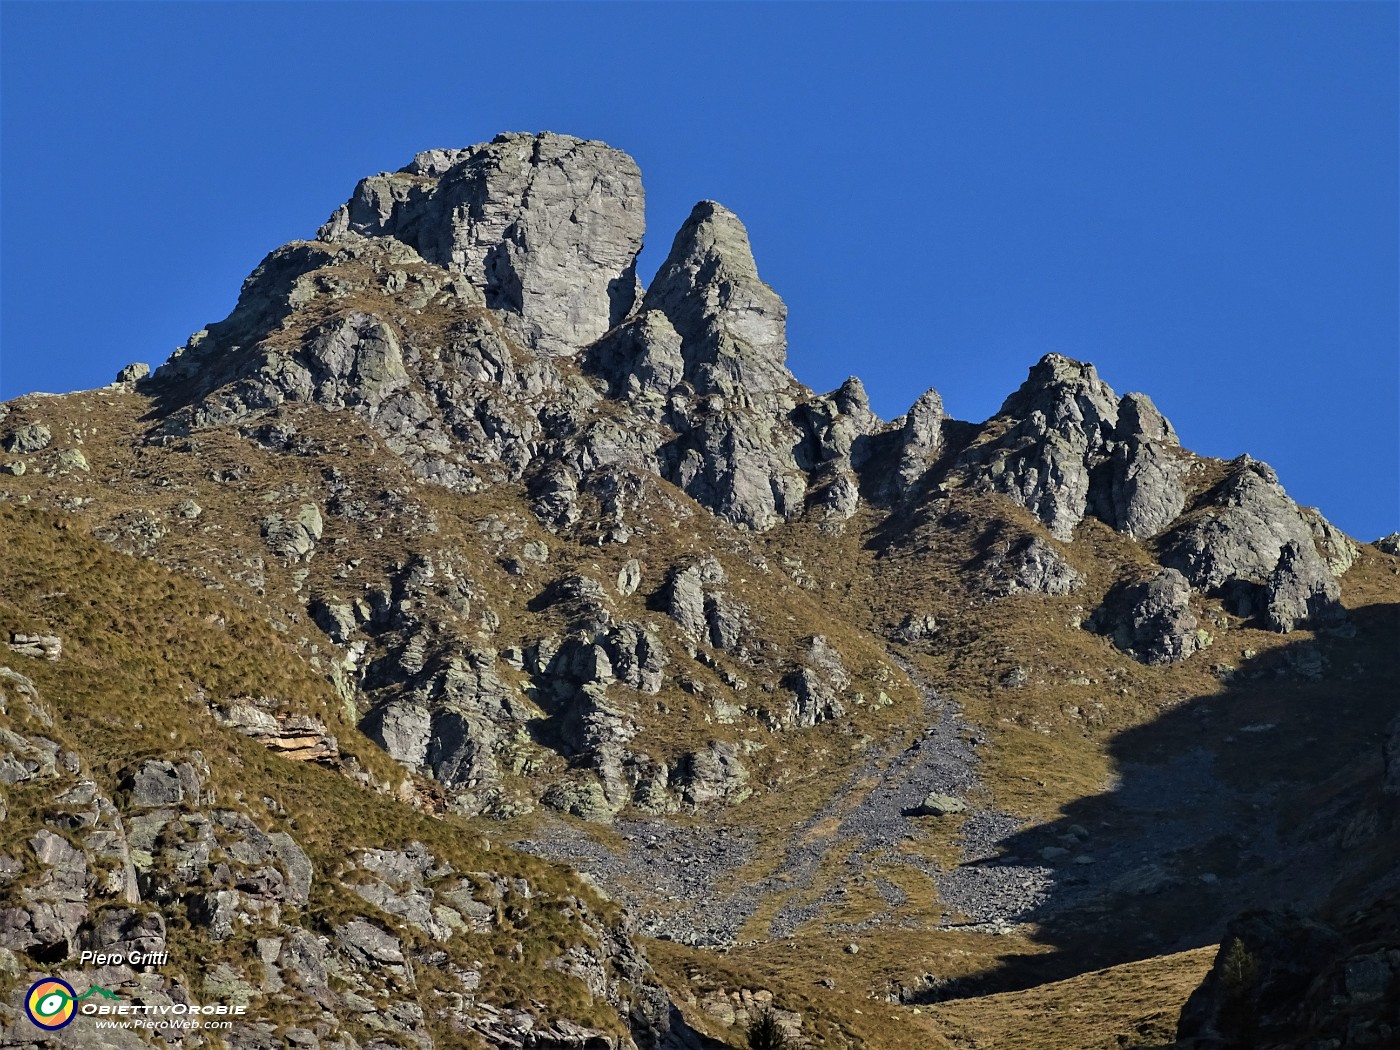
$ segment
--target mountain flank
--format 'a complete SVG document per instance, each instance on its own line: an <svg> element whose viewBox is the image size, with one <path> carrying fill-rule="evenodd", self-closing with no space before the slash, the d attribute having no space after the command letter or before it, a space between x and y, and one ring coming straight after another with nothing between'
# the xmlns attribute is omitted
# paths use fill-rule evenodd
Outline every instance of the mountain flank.
<svg viewBox="0 0 1400 1050"><path fill-rule="evenodd" d="M1092 365L1048 353L988 421L950 419L936 390L913 391L903 417L879 419L856 377L822 395L789 371L785 304L762 279L740 218L713 200L697 203L648 288L637 279L645 200L636 163L608 145L544 133L420 153L402 170L365 177L313 238L275 248L247 279L232 314L199 330L156 370L133 364L107 388L0 404L0 1046L145 1046L150 1033L98 1031L82 1016L59 1038L27 1020L22 993L44 974L152 1003L242 1001L249 1019L227 1032L165 1033L162 1046L742 1048L750 1024L770 1013L793 1047L1381 1046L1400 1035L1400 939L1391 920L1400 880L1400 545L1360 543L1291 498L1267 463L1195 455L1145 393L1115 393ZM81 951L169 951L168 966L79 967Z"/></svg>

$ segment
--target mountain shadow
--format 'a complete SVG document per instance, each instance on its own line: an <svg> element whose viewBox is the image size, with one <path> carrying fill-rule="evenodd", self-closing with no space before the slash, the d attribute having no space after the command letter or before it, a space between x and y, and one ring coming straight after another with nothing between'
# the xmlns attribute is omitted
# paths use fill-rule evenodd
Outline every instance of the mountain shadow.
<svg viewBox="0 0 1400 1050"><path fill-rule="evenodd" d="M996 970L936 987L918 995L925 1002L1022 989L1078 973L1217 943L1231 918L1246 910L1287 908L1328 919L1341 917L1400 886L1400 798L1384 794L1382 741L1400 698L1400 604L1376 604L1352 610L1346 627L1245 659L1235 669L1217 665L1225 687L1219 694L1186 699L1152 722L1121 733L1109 748L1117 771L1110 790L1068 804L1059 819L1022 830L1003 841L998 856L978 864L1039 864L1050 871L1047 893L1016 920L1036 926L1035 938L1056 949L1044 955L1009 957Z"/></svg>

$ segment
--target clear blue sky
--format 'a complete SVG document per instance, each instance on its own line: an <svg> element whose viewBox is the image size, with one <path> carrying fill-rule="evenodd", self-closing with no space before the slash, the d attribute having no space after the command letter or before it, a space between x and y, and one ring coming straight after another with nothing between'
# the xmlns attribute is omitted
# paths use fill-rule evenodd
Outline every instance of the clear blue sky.
<svg viewBox="0 0 1400 1050"><path fill-rule="evenodd" d="M1115 389L1148 391L1195 451L1228 457L1246 451L1275 465L1289 491L1364 540L1400 528L1400 358L1397 353L1397 12L1396 4L585 4L63 4L3 2L3 298L0 397L102 385L130 360L161 361L192 331L227 314L243 277L277 244L311 234L363 175L400 166L421 148L473 144L504 130L552 130L608 141L637 157L647 185L649 232L642 270L650 276L694 201L714 197L748 223L761 272L790 305L790 366L802 382L828 390L854 371L888 418L933 385L959 418L985 419L1047 350L1092 360Z"/></svg>

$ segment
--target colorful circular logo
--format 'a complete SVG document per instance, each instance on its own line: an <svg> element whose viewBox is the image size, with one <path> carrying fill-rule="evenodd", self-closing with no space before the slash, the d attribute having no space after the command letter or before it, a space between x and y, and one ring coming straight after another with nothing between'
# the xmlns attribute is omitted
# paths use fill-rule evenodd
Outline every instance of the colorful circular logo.
<svg viewBox="0 0 1400 1050"><path fill-rule="evenodd" d="M74 1019L76 994L72 986L60 979L49 978L37 982L31 986L26 998L25 1007L30 1020L38 1027L49 1030L62 1029Z"/></svg>

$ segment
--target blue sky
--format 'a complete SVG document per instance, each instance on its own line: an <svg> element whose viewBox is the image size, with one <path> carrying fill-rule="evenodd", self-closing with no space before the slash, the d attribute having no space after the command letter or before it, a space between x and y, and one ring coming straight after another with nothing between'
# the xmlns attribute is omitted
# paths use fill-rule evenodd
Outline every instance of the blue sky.
<svg viewBox="0 0 1400 1050"><path fill-rule="evenodd" d="M801 381L825 390L858 373L883 416L899 415L925 387L936 386L959 418L986 418L1046 351L1092 360L1114 389L1148 391L1195 451L1228 457L1245 451L1274 464L1291 493L1364 540L1400 527L1400 354L1397 350L1397 5L1391 4L354 4L0 4L3 75L0 398L102 385L129 361L161 362L192 331L228 313L243 277L277 244L312 233L363 175L403 165L417 149L482 142L502 130L553 130L607 141L637 157L647 186L649 231L641 269L653 273L694 201L717 198L746 220L762 274L790 305L790 366Z"/></svg>

